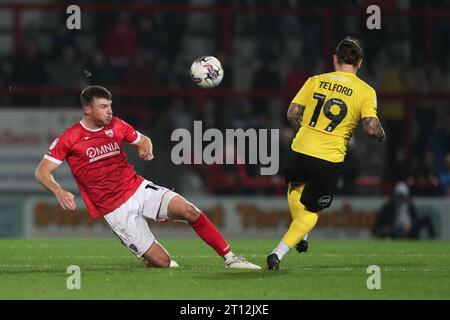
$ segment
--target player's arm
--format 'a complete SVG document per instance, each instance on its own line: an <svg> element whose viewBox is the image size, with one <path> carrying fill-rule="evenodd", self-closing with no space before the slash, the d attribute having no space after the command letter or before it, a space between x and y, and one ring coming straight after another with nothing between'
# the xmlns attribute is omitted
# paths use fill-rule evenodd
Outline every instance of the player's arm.
<svg viewBox="0 0 450 320"><path fill-rule="evenodd" d="M361 107L361 117L364 129L370 137L374 138L379 142L383 142L385 138L385 133L377 116L377 103L376 92L371 87L369 90L365 90L362 95L363 99Z"/></svg>
<svg viewBox="0 0 450 320"><path fill-rule="evenodd" d="M73 194L63 189L55 180L52 173L58 168L60 164L55 163L49 160L44 158L38 165L35 170L35 179L41 184L48 190L52 192L63 209L67 209L74 210L76 207L74 199L75 197Z"/></svg>
<svg viewBox="0 0 450 320"><path fill-rule="evenodd" d="M315 80L313 78L309 78L303 85L291 102L287 112L287 118L295 132L296 132L300 129L304 111L308 100L312 93L311 93L313 89Z"/></svg>
<svg viewBox="0 0 450 320"><path fill-rule="evenodd" d="M146 160L148 161L153 159L154 158L153 151L153 147L152 142L150 138L142 134L140 134L140 138L137 144L133 144L138 148L138 154L141 159Z"/></svg>
<svg viewBox="0 0 450 320"><path fill-rule="evenodd" d="M291 103L288 109L287 114L287 118L295 132L297 132L301 126L303 115L305 108L305 106L295 103Z"/></svg>
<svg viewBox="0 0 450 320"><path fill-rule="evenodd" d="M154 158L153 151L153 147L152 142L150 138L142 134L133 128L131 125L120 119L119 119L121 126L122 131L124 135L124 141L132 145L138 149L138 155L140 159L147 160L151 160Z"/></svg>
<svg viewBox="0 0 450 320"><path fill-rule="evenodd" d="M383 142L385 138L385 133L378 118L374 117L366 117L362 119L363 126L368 135L380 142Z"/></svg>

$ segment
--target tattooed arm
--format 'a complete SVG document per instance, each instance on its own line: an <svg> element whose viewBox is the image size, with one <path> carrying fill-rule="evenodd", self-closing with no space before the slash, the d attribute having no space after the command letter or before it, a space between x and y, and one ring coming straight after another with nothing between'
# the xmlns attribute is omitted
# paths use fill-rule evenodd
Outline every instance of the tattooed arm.
<svg viewBox="0 0 450 320"><path fill-rule="evenodd" d="M288 109L287 114L287 118L295 132L297 132L300 128L304 110L306 106L298 105L300 104L291 103Z"/></svg>
<svg viewBox="0 0 450 320"><path fill-rule="evenodd" d="M364 129L368 134L370 136L380 142L383 142L385 138L385 134L384 130L381 125L380 120L374 117L368 117L362 119Z"/></svg>

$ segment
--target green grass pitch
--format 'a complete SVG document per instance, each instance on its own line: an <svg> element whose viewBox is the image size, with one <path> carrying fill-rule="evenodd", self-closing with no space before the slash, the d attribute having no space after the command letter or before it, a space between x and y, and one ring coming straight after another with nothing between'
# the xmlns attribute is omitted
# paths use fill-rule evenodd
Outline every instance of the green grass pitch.
<svg viewBox="0 0 450 320"><path fill-rule="evenodd" d="M422 241L418 242L358 240L310 240L310 250L305 254L298 254L294 249L286 255L279 271L257 270L229 270L224 268L223 262L214 251L198 239L159 239L181 266L177 269L148 269L115 239L41 239L23 240L1 239L0 244L0 299L156 299L161 300L224 299L228 300L251 299L301 300L306 299L450 299L450 242L438 241ZM229 242L236 253L264 267L266 254L276 245L278 239L231 239ZM66 271L69 265L78 265L81 271L81 290L67 290L66 282L69 275ZM379 265L381 272L381 289L369 290L366 285L369 275L366 268L370 265Z"/></svg>

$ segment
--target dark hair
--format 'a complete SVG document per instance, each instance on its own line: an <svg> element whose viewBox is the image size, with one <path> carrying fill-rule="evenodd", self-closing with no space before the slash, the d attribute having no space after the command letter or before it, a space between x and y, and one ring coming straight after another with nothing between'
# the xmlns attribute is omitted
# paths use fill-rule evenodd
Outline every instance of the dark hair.
<svg viewBox="0 0 450 320"><path fill-rule="evenodd" d="M359 61L363 58L364 52L358 40L349 36L347 36L340 42L336 48L335 54L337 55L338 63L342 64L343 63L352 65L356 66Z"/></svg>
<svg viewBox="0 0 450 320"><path fill-rule="evenodd" d="M81 104L82 108L83 106L91 104L94 98L104 98L108 100L112 100L112 95L105 87L94 85L87 87L83 89L80 95Z"/></svg>

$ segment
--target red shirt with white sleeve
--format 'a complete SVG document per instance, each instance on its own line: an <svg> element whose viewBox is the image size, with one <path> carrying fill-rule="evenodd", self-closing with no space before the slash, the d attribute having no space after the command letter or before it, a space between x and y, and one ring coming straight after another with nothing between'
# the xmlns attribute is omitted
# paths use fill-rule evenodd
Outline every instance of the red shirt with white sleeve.
<svg viewBox="0 0 450 320"><path fill-rule="evenodd" d="M135 192L144 179L136 173L133 167L128 161L122 147L122 141L133 144L140 144L141 134L130 125L118 117L114 117L110 123L106 126L95 130L87 128L81 121L68 128L53 142L44 158L58 164L66 160L75 179L91 218L98 218L115 210L128 200Z"/></svg>

